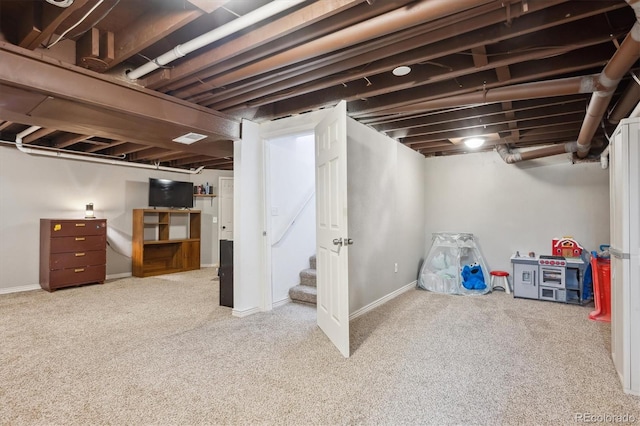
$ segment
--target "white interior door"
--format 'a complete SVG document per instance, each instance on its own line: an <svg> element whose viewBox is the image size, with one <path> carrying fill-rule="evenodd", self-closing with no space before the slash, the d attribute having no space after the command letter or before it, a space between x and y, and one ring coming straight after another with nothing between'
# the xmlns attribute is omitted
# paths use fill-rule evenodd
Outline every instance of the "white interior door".
<svg viewBox="0 0 640 426"><path fill-rule="evenodd" d="M218 215L219 219L219 240L233 240L233 226L234 214L233 210L234 198L234 177L219 177L218 188L219 188L218 201L219 211Z"/></svg>
<svg viewBox="0 0 640 426"><path fill-rule="evenodd" d="M346 358L350 356L349 322L348 244L347 199L346 102L342 101L316 126L315 133L316 178L317 290L317 324Z"/></svg>

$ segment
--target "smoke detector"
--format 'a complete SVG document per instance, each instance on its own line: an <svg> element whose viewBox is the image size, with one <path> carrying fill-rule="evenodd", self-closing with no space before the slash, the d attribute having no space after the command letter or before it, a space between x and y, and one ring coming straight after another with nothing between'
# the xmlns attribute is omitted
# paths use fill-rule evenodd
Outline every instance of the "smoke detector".
<svg viewBox="0 0 640 426"><path fill-rule="evenodd" d="M408 66L400 66L395 68L394 68L392 72L394 76L404 76L410 73L411 72L411 68Z"/></svg>

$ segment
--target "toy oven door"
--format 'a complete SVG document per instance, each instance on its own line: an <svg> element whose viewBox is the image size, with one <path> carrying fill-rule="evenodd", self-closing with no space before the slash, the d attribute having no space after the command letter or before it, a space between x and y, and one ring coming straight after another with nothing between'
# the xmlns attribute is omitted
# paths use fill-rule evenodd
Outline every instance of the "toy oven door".
<svg viewBox="0 0 640 426"><path fill-rule="evenodd" d="M541 264L540 268L540 285L548 287L560 288L565 289L565 267L549 266L542 266Z"/></svg>

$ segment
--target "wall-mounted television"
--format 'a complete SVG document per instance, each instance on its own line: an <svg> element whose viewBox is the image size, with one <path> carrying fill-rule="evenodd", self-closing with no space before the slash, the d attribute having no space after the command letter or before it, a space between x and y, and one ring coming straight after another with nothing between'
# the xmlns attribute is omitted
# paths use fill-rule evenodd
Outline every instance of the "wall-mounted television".
<svg viewBox="0 0 640 426"><path fill-rule="evenodd" d="M189 182L177 181L165 179L149 178L149 190L148 205L151 207L178 208L193 208L193 183Z"/></svg>

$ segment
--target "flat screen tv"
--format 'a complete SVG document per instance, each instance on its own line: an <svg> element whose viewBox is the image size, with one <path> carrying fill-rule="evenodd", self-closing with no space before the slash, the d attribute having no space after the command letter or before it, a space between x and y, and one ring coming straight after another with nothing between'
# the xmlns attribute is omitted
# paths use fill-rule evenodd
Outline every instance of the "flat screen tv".
<svg viewBox="0 0 640 426"><path fill-rule="evenodd" d="M193 208L193 182L188 182L176 181L164 179L149 178L149 192L148 205L151 207L176 208Z"/></svg>

